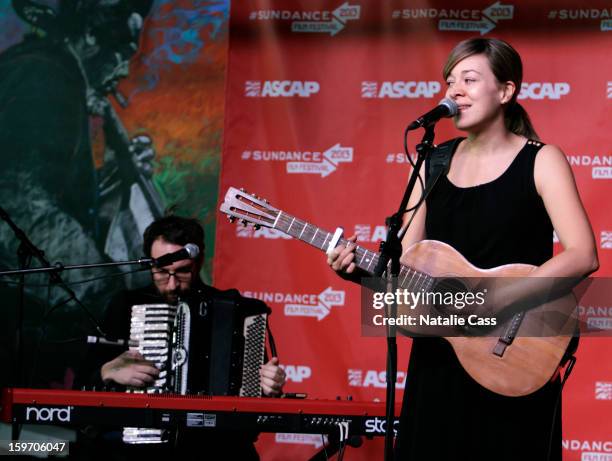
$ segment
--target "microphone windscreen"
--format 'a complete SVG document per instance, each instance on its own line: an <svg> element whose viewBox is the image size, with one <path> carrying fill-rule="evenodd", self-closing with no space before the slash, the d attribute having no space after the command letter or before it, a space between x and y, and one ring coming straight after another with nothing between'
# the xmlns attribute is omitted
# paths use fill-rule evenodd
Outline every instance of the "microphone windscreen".
<svg viewBox="0 0 612 461"><path fill-rule="evenodd" d="M192 243L187 243L184 247L188 254L190 259L194 259L198 256L200 252L199 248L196 244Z"/></svg>
<svg viewBox="0 0 612 461"><path fill-rule="evenodd" d="M452 100L448 98L443 98L439 103L439 105L442 105L448 108L449 112L450 113L446 116L448 117L454 117L458 112L458 106L455 101Z"/></svg>

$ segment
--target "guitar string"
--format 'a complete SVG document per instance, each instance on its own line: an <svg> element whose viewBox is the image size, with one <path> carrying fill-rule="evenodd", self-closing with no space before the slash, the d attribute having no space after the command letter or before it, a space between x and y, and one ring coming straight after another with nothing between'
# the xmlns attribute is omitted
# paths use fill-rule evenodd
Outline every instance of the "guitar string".
<svg viewBox="0 0 612 461"><path fill-rule="evenodd" d="M279 219L275 227L286 234L310 244L321 250L326 250L323 247L324 242L328 239L331 233L318 227L287 214L283 212ZM437 289L441 289L449 291L456 289L456 285L449 282L445 282L446 278L436 283L436 278L430 275L412 268L406 265L402 264L398 278L400 281L403 276L403 280L400 284L400 288L410 288L411 283L413 285L412 289L428 291L435 285ZM372 273L369 267L378 265L379 254L360 246L356 247L355 254L356 265L367 272ZM349 241L343 238L339 240L338 245L346 245ZM368 258L369 262L366 268L361 262L364 258ZM407 287L405 281L411 277ZM288 227L292 227L296 231L290 231ZM413 283L416 276L418 281ZM310 235L312 235L311 239L306 238Z"/></svg>

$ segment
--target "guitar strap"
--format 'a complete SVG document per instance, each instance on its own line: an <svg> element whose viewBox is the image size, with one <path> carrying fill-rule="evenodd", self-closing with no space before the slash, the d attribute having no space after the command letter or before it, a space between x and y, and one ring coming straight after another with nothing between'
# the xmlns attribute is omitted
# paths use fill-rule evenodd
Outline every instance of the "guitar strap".
<svg viewBox="0 0 612 461"><path fill-rule="evenodd" d="M450 161L457 146L464 138L454 138L435 147L426 161L426 169L425 188L421 199L408 222L400 231L400 241L416 215L416 214L421 205L425 202L429 194L433 189L438 180L443 174L447 174L450 166Z"/></svg>
<svg viewBox="0 0 612 461"><path fill-rule="evenodd" d="M464 138L454 138L435 147L428 160L429 167L426 178L426 186L424 196L425 198L433 188L439 178L443 174L447 174L450 166L450 161L457 146Z"/></svg>

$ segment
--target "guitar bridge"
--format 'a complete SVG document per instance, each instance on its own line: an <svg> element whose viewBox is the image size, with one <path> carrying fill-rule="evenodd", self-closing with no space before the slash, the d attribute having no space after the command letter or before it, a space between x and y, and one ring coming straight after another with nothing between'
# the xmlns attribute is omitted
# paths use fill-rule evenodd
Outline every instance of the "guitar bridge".
<svg viewBox="0 0 612 461"><path fill-rule="evenodd" d="M514 340L522 322L524 315L524 311L514 315L503 336L500 337L498 341L493 350L493 354L499 357L503 356L507 347L512 344L513 340Z"/></svg>
<svg viewBox="0 0 612 461"><path fill-rule="evenodd" d="M506 349L509 344L505 342L500 338L495 346L493 350L493 354L499 357L503 356Z"/></svg>

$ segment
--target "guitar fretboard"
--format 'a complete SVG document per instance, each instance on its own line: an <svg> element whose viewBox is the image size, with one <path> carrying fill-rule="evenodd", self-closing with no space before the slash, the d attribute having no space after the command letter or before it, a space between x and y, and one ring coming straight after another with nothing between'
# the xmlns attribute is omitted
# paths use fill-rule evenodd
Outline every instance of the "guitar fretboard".
<svg viewBox="0 0 612 461"><path fill-rule="evenodd" d="M334 234L279 210L273 228L326 252ZM398 280L399 287L414 291L424 290L429 291L435 281L432 277L402 264ZM356 266L369 274L373 274L379 260L379 254L357 245L355 251L355 262ZM345 239L340 239L338 245L350 243Z"/></svg>

